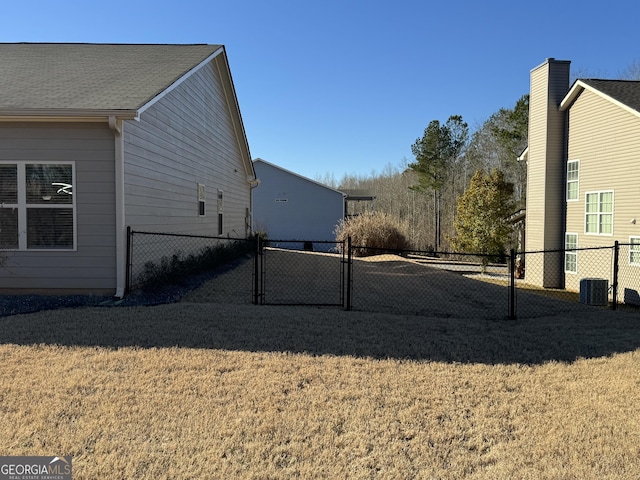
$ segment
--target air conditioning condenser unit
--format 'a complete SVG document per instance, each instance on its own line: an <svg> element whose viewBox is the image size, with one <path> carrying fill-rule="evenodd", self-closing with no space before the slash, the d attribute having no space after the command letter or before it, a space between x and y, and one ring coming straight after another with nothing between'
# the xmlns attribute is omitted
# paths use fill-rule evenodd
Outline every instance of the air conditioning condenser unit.
<svg viewBox="0 0 640 480"><path fill-rule="evenodd" d="M604 306L608 305L608 280L600 278L585 278L580 280L580 302L585 304L599 306Z"/></svg>

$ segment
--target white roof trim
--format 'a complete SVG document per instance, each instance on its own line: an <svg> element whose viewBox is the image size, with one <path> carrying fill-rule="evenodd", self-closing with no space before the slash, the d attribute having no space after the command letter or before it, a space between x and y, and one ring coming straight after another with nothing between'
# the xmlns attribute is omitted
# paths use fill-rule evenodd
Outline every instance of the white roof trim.
<svg viewBox="0 0 640 480"><path fill-rule="evenodd" d="M640 117L640 112L639 112L625 104L607 95L595 88L580 80L576 80L576 81L567 94L561 102L559 108L560 111L565 111L570 108L570 107L583 90L587 90L616 105L634 115Z"/></svg>
<svg viewBox="0 0 640 480"><path fill-rule="evenodd" d="M194 67L168 87L162 91L148 102L140 107L137 111L138 115L142 113L149 108L177 87L192 75L217 56L224 52L224 47L220 46L217 50Z"/></svg>
<svg viewBox="0 0 640 480"><path fill-rule="evenodd" d="M529 147L527 144L527 146L516 159L518 161L527 160L528 158L529 151Z"/></svg>
<svg viewBox="0 0 640 480"><path fill-rule="evenodd" d="M134 110L48 110L37 110L0 110L0 122L32 122L36 121L41 122L108 122L110 117L115 117L130 120L138 120L138 112Z"/></svg>
<svg viewBox="0 0 640 480"><path fill-rule="evenodd" d="M289 174L317 185L340 194L344 197L348 196L345 193L326 185L314 180L291 171L260 158L253 160L254 164L259 162Z"/></svg>

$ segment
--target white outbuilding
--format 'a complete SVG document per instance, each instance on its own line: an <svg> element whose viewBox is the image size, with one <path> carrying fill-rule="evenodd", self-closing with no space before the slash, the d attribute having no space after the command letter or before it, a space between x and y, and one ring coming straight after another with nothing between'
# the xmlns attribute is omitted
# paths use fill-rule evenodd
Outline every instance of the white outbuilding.
<svg viewBox="0 0 640 480"><path fill-rule="evenodd" d="M289 247L311 250L323 251L331 249L336 245L320 243L335 241L335 230L340 221L344 218L346 194L328 186L302 176L261 159L256 159L253 163L256 175L260 182L253 192L253 209L254 231L266 233L269 241L296 240Z"/></svg>

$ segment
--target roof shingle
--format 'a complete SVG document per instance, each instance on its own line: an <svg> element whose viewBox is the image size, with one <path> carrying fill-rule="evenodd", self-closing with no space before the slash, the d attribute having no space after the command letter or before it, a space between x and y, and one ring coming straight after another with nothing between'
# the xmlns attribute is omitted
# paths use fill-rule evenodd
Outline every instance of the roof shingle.
<svg viewBox="0 0 640 480"><path fill-rule="evenodd" d="M640 113L640 81L619 80L580 79L582 82Z"/></svg>
<svg viewBox="0 0 640 480"><path fill-rule="evenodd" d="M0 111L59 110L136 110L151 100L188 72L222 47L221 45L163 45L30 43L8 44L0 44Z"/></svg>

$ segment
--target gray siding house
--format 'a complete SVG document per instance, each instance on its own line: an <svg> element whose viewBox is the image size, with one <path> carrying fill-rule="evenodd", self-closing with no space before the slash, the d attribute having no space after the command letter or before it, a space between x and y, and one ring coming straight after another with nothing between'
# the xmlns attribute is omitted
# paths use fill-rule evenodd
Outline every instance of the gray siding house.
<svg viewBox="0 0 640 480"><path fill-rule="evenodd" d="M640 175L635 168L640 160L640 81L580 79L569 85L569 61L561 61L550 58L531 71L529 145L525 156L528 172L526 219L527 251L545 251L541 261L527 261L526 281L540 286L578 291L582 278L611 278L611 261L595 261L592 253L575 249L598 247L611 247L615 241L626 245L620 256L619 291L627 302L637 303L640 289Z"/></svg>
<svg viewBox="0 0 640 480"><path fill-rule="evenodd" d="M0 260L0 293L76 293L123 296L126 280L126 229L236 237L250 235L251 215L251 192L256 180L224 46L216 45L34 44L0 44Z"/></svg>
<svg viewBox="0 0 640 480"><path fill-rule="evenodd" d="M253 207L254 229L259 232L265 232L269 239L278 240L323 241L334 241L336 227L345 214L345 194L332 188L299 175L261 159L256 159L253 164L260 183L253 193ZM307 248L311 247L315 250L327 250L334 247L334 245L307 243ZM304 244L300 243L299 247L304 248Z"/></svg>

